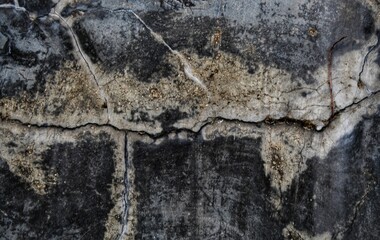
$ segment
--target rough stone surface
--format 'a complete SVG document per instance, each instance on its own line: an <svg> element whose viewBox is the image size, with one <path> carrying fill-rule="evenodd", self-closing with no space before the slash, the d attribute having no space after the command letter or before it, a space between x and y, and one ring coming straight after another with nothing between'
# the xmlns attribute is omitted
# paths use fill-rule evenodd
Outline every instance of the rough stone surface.
<svg viewBox="0 0 380 240"><path fill-rule="evenodd" d="M128 135L128 171L130 191L130 214L131 224L128 233L139 239L312 239L376 239L380 230L376 223L380 209L377 205L380 199L378 181L380 174L378 166L380 158L379 151L379 111L377 98L372 103L362 104L354 111L342 114L327 131L317 133L299 126L285 123L273 126L262 124L255 125L221 121L205 127L198 134L182 132L155 139L133 133ZM344 130L344 123L350 114L357 119L357 123L350 123L352 129ZM334 139L329 136L333 132L339 132Z"/></svg>
<svg viewBox="0 0 380 240"><path fill-rule="evenodd" d="M0 131L1 136L0 163L0 206L0 234L2 239L50 239L54 238L73 239L101 239L105 236L116 236L120 230L121 206L123 186L124 154L123 135L107 128L98 129L86 128L75 131L65 131L54 129L41 129L31 128L1 122Z"/></svg>
<svg viewBox="0 0 380 240"><path fill-rule="evenodd" d="M0 0L0 239L378 239L380 215L380 128L380 0L301 0L287 1L163 0L146 1L136 0Z"/></svg>
<svg viewBox="0 0 380 240"><path fill-rule="evenodd" d="M49 1L37 1L19 2L20 8L1 8L3 26L1 33L8 38L8 52L2 55L2 86L1 95L2 115L25 122L73 127L87 123L111 124L119 128L141 131L157 134L169 128L185 128L197 130L211 118L219 117L259 122L267 118L273 119L290 118L310 122L322 128L331 116L331 107L336 112L379 90L379 7L377 1L327 1L261 1L249 2L244 0L231 2L217 1L164 1L59 1L56 5ZM333 105L330 97L329 73L332 81ZM160 118L164 113L170 121ZM49 12L44 8L54 6Z"/></svg>

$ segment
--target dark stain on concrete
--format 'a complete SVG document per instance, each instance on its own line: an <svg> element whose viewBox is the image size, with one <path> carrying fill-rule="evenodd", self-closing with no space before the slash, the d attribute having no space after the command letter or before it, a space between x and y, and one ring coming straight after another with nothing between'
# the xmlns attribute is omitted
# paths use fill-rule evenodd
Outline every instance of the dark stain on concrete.
<svg viewBox="0 0 380 240"><path fill-rule="evenodd" d="M20 7L23 7L30 12L35 12L40 16L47 15L56 4L51 0L18 0Z"/></svg>
<svg viewBox="0 0 380 240"><path fill-rule="evenodd" d="M164 132L168 132L175 129L173 126L176 122L182 119L184 119L188 117L188 114L185 112L181 112L178 107L175 109L167 109L162 113L159 116L155 117L155 120L158 120L161 124L161 126Z"/></svg>
<svg viewBox="0 0 380 240"><path fill-rule="evenodd" d="M150 115L146 112L136 109L132 109L130 115L131 113L131 117L127 120L129 121L138 123L143 122L150 123L154 123L155 121L151 119Z"/></svg>
<svg viewBox="0 0 380 240"><path fill-rule="evenodd" d="M80 22L76 22L73 26L73 30L75 31L76 35L78 38L82 49L90 58L90 59L93 63L97 63L99 61L99 57L97 53L97 50L94 45L86 29L85 29L81 26Z"/></svg>
<svg viewBox="0 0 380 240"><path fill-rule="evenodd" d="M210 141L205 141L199 136L193 136L195 140L168 139L157 145L137 142L133 145L133 158L132 163L135 169L135 187L139 193L137 209L137 239L277 239L281 238L282 226L273 217L271 204L264 198L269 194L270 188L269 180L264 173L263 164L260 154L261 139L222 137L218 137Z"/></svg>
<svg viewBox="0 0 380 240"><path fill-rule="evenodd" d="M74 29L78 36L81 45L86 54L90 57L93 62L99 64L105 72L124 72L126 66L136 78L136 80L143 82L157 82L160 77L167 77L173 74L173 66L167 61L166 57L170 52L167 47L155 40L150 33L131 13L121 12L113 14L105 11L94 11L90 12L75 23ZM114 33L110 35L103 35L101 31L104 22L99 20L99 14L101 14L103 20L114 20L121 21L113 26ZM122 22L125 24L120 24Z"/></svg>
<svg viewBox="0 0 380 240"><path fill-rule="evenodd" d="M254 70L251 66L260 62L268 66L272 66L289 71L295 80L309 84L315 82L313 71L327 63L327 52L331 45L343 36L347 36L346 41L340 45L341 51L337 51L336 56L361 47L369 37L373 35L375 30L373 13L368 8L358 1L340 1L336 2L323 1L314 3L311 7L306 4L298 6L303 10L298 16L288 16L287 21L274 21L264 20L275 14L280 14L281 9L269 7L266 3L261 4L260 23L246 24L231 21L222 16L216 18L207 16L184 16L181 12L184 8L175 8L171 10L142 12L138 13L145 22L156 32L163 36L164 40L175 50L186 51L197 54L202 57L212 57L215 52L211 43L211 37L217 31L222 31L222 42L219 50L238 56L249 68L249 72L253 74ZM159 43L150 35L149 31L132 31L128 44L122 42L126 40L121 26L115 24L114 28L120 28L120 33L109 36L105 36L100 40L101 21L99 26L90 28L86 25L86 31L91 32L90 39L82 38L82 44L93 44L94 48L90 47L87 51L89 55L93 55L93 51L102 52L101 63L106 70L121 70L128 66L136 76L139 81L150 82L155 81L159 78L169 76L172 70L169 63L165 62L165 57L169 52L165 46ZM86 9L87 13L80 22L99 17L99 10L94 11ZM101 12L105 18L120 19L120 13L115 13L105 10ZM123 17L127 25L131 22L137 21L131 13L124 13ZM115 53L106 46L108 45L114 46L118 44L125 46ZM245 50L253 45L255 49L253 53ZM310 36L310 28L315 29L315 34ZM139 25L142 27L141 23L134 23L133 28ZM326 10L325 5L331 10Z"/></svg>
<svg viewBox="0 0 380 240"><path fill-rule="evenodd" d="M376 222L380 220L380 209L379 205L380 193L379 183L380 171L380 142L379 138L380 130L378 123L380 119L380 112L358 123L353 132L340 139L338 145L332 149L325 159L311 158L307 161L308 169L302 173L298 179L294 180L291 188L284 196L285 200L283 217L294 223L296 229L309 232L313 235L329 232L333 234L334 239L340 232L344 239L376 239L380 232L380 228Z"/></svg>
<svg viewBox="0 0 380 240"><path fill-rule="evenodd" d="M217 29L222 29L222 43L220 47L220 50L235 54L239 54L239 49L235 46L234 35L237 30L229 26L227 20L223 18L199 17L187 17L183 18L179 14L167 12L149 12L142 14L142 17L147 24L156 32L162 35L165 40L173 49L180 50L187 50L198 55L208 57L213 56L214 50L211 44L211 37Z"/></svg>
<svg viewBox="0 0 380 240"><path fill-rule="evenodd" d="M46 170L54 168L58 175L57 185L51 187L46 195L39 195L34 192L27 183L10 171L6 162L0 159L0 204L1 208L0 219L0 231L4 237L20 239L50 239L54 238L73 239L102 239L105 231L105 224L108 213L113 206L111 199L110 187L114 170L114 154L115 144L105 132L95 136L85 134L75 143L58 143L51 146L42 156L44 160L40 167Z"/></svg>
<svg viewBox="0 0 380 240"><path fill-rule="evenodd" d="M39 19L31 21L26 13L12 10L13 9L0 9L0 30L2 35L6 36L8 40L6 48L0 53L0 64L3 66L0 69L0 98L7 97L18 97L22 93L30 94L33 98L37 93L44 94L45 85L47 76L56 72L60 67L63 61L68 60L73 60L72 50L73 46L69 35L66 29L61 26L58 21L46 21ZM8 69L15 70L16 75L7 73Z"/></svg>

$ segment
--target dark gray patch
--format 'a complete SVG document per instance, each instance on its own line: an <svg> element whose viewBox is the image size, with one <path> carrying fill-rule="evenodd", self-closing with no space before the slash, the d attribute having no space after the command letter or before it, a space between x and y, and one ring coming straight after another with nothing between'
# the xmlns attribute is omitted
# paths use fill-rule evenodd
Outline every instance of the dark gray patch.
<svg viewBox="0 0 380 240"><path fill-rule="evenodd" d="M97 53L97 50L94 45L86 29L85 29L81 26L80 22L75 22L73 26L73 28L79 40L81 47L83 50L90 58L93 63L97 63L99 61L99 57Z"/></svg>
<svg viewBox="0 0 380 240"><path fill-rule="evenodd" d="M169 51L163 44L158 44L154 38L147 32L142 33L139 38L134 40L126 49L126 55L118 59L121 60L125 59L127 65L137 77L139 81L146 82L157 82L160 77L168 77L173 74L172 66L165 58Z"/></svg>
<svg viewBox="0 0 380 240"><path fill-rule="evenodd" d="M363 32L366 39L367 41L371 35L375 32L375 21L372 15L372 13L368 13L363 16Z"/></svg>
<svg viewBox="0 0 380 240"><path fill-rule="evenodd" d="M188 114L185 112L181 112L178 107L177 109L167 109L162 113L159 116L155 117L155 120L159 120L157 121L161 122L161 126L164 132L167 132L174 129L173 124L180 120L188 117Z"/></svg>
<svg viewBox="0 0 380 240"><path fill-rule="evenodd" d="M62 17L66 17L78 15L80 11L81 12L86 12L92 9L96 9L101 4L97 1L92 1L88 2L74 2L69 4L64 7L60 14L61 14Z"/></svg>
<svg viewBox="0 0 380 240"><path fill-rule="evenodd" d="M255 74L258 69L258 66L255 64L254 64L248 67L248 73L251 74Z"/></svg>
<svg viewBox="0 0 380 240"><path fill-rule="evenodd" d="M105 231L105 224L108 213L113 206L111 199L110 187L114 170L114 154L115 144L106 133L102 133L95 137L88 134L83 136L75 143L57 143L44 153L42 157L44 160L40 167L44 170L53 169L58 173L58 184L48 189L47 195L38 195L31 189L29 185L10 171L6 162L0 159L0 204L1 208L0 221L0 231L5 238L26 239L102 239Z"/></svg>
<svg viewBox="0 0 380 240"><path fill-rule="evenodd" d="M9 9L0 9L0 30L1 34L7 37L7 42L0 55L0 98L20 96L21 93L29 93L32 97L38 92L43 94L47 75L54 73L60 67L62 62L66 60L73 60L72 52L73 48L70 37L65 29L60 25L58 21L53 21L50 19L38 19L31 21L26 13Z"/></svg>
<svg viewBox="0 0 380 240"><path fill-rule="evenodd" d="M5 35L1 33L1 30L0 33L0 54L3 54L7 52L8 50L9 52L9 46L8 42L9 43L8 39Z"/></svg>
<svg viewBox="0 0 380 240"><path fill-rule="evenodd" d="M220 46L220 50L236 54L240 53L234 42L233 36L237 33L238 29L231 28L228 24L227 20L223 18L199 17L189 17L183 18L179 14L168 12L147 12L142 15L143 20L156 32L160 33L168 44L174 49L179 50L189 50L201 56L211 57L213 55L214 51L210 43L211 37L219 27L223 32L222 38L224 43Z"/></svg>
<svg viewBox="0 0 380 240"><path fill-rule="evenodd" d="M380 48L377 53L377 57L375 61L375 62L380 68Z"/></svg>
<svg viewBox="0 0 380 240"><path fill-rule="evenodd" d="M50 11L56 4L51 0L18 0L20 7L23 7L30 12L37 12L38 16L47 15Z"/></svg>
<svg viewBox="0 0 380 240"><path fill-rule="evenodd" d="M211 56L213 52L210 42L211 37L218 29L222 31L222 42L220 50L241 56L248 67L259 62L269 66L274 66L291 72L294 80L301 80L308 84L315 82L313 72L319 67L327 64L327 51L340 37L347 36L346 42L340 46L342 50L338 55L359 48L374 32L374 25L373 12L357 1L340 1L336 2L320 1L309 6L305 5L299 5L302 13L298 16L279 17L277 21L272 21L277 14L281 15L284 11L279 4L271 8L267 3L262 3L259 23L241 25L237 22L232 22L223 17L216 18L183 16L175 11L149 12L142 14L144 21L155 31L161 34L173 49L193 51L202 56ZM316 28L318 32L315 37L310 37L308 33L310 27ZM255 46L255 52L244 51L250 46ZM249 15L250 8L245 8L241 14ZM251 68L249 72L255 72ZM329 6L327 11L325 5Z"/></svg>
<svg viewBox="0 0 380 240"><path fill-rule="evenodd" d="M137 239L277 239L281 238L282 226L274 218L272 206L266 199L270 190L270 180L265 176L260 151L261 139L218 137L210 141L205 141L199 136L193 140L171 140L167 139L158 145L139 142L134 143L132 163L135 169L135 186L139 195L137 201Z"/></svg>
<svg viewBox="0 0 380 240"><path fill-rule="evenodd" d="M144 82L157 82L160 77L167 77L173 74L172 66L165 58L170 51L163 44L159 43L152 37L150 33L131 13L123 12L117 12L111 13L108 11L92 11L75 23L74 28L78 36L81 45L83 49L93 62L101 65L104 71L109 72L114 71L123 72L127 66L138 80ZM118 22L112 26L112 34L104 35L103 30L105 22L114 22L113 20Z"/></svg>
<svg viewBox="0 0 380 240"><path fill-rule="evenodd" d="M304 82L308 84L316 82L312 72L323 65L327 65L327 53L329 48L339 39L344 36L348 38L340 45L341 51L337 52L336 56L361 47L374 33L374 21L373 12L358 1L329 1L325 0L307 4L300 4L301 13L297 16L290 14L285 18L281 4L260 4L261 12L256 16L250 17L259 21L245 24L230 21L221 14L220 17L183 15L182 11L187 2L179 0L172 6L173 1L161 1L161 7L167 10L141 12L137 13L153 30L163 36L164 40L175 50L185 50L199 55L208 57L213 56L215 51L211 43L211 36L217 31L222 31L222 43L219 50L240 56L247 65L250 73L254 72L252 65L259 63L287 70L292 74L294 81ZM140 81L151 82L161 76L170 76L172 71L169 63L164 60L168 50L164 45L159 43L150 35L149 31L137 31L133 30L128 33L117 23L111 28L120 29L120 33L115 33L110 36L102 36L102 22L95 26L82 26L89 34L90 40L83 39L83 42L92 42L94 49L88 51L96 51L101 60L100 64L108 71L123 70L127 65ZM87 13L80 24L92 19L125 19L127 27L135 29L141 25L132 14L120 10L115 12L103 10L91 10L91 4L84 6L80 5L71 7L70 12L84 8ZM317 30L317 34L311 37L308 33L310 26ZM249 16L251 8L243 8L241 14ZM254 46L255 52L246 51L250 46ZM109 49L112 45L119 50ZM196 4L196 1L190 3Z"/></svg>
<svg viewBox="0 0 380 240"><path fill-rule="evenodd" d="M159 0L160 4L160 7L165 10L180 10L180 9L196 7L196 2L197 0L192 1L190 0Z"/></svg>
<svg viewBox="0 0 380 240"><path fill-rule="evenodd" d="M29 67L35 66L38 62L38 58L37 53L25 51L23 51L19 49L12 44L10 44L9 51L10 52L9 56L15 61L19 64L24 66Z"/></svg>
<svg viewBox="0 0 380 240"><path fill-rule="evenodd" d="M380 227L378 223L380 222L380 141L380 128L379 124L380 120L380 106L378 112L375 116L369 117L357 126L357 131L360 135L359 140L353 150L356 154L357 158L363 161L364 168L361 169L363 175L360 176L360 179L354 179L356 185L363 184L357 188L361 187L369 190L368 195L363 198L363 205L359 206L358 211L355 216L355 219L352 224L347 227L351 228L345 233L346 239L377 239L380 234Z"/></svg>
<svg viewBox="0 0 380 240"><path fill-rule="evenodd" d="M138 123L143 122L149 122L154 123L155 121L151 119L151 118L147 112L141 111L137 109L133 109L135 110L131 110L131 117L127 120L129 121Z"/></svg>
<svg viewBox="0 0 380 240"><path fill-rule="evenodd" d="M343 239L377 239L380 233L380 228L378 224L380 220L380 189L379 185L380 169L380 143L379 139L380 129L379 124L380 116L378 112L375 116L369 117L358 124L352 133L343 137L339 142L337 146L333 148L325 159L312 158L307 161L308 168L294 181L290 190L284 196L285 200L283 216L294 224L297 229L315 234L320 234L326 231L331 232L334 240L339 233L343 234Z"/></svg>
<svg viewBox="0 0 380 240"><path fill-rule="evenodd" d="M2 98L12 96L12 97L17 96L21 96L19 95L21 92L25 92L27 89L27 83L26 85L23 81L9 82L5 79L1 80L0 81L0 98Z"/></svg>
<svg viewBox="0 0 380 240"><path fill-rule="evenodd" d="M10 143L9 141L6 145L6 147L11 148L17 147L18 145L18 144L12 141Z"/></svg>

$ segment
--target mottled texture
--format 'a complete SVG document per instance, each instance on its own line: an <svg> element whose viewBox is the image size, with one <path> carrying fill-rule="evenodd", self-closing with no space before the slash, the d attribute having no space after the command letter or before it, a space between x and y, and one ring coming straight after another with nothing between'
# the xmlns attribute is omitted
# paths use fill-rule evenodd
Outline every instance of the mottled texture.
<svg viewBox="0 0 380 240"><path fill-rule="evenodd" d="M249 1L243 0L230 2L210 1L83 1L65 1L55 4L50 1L19 2L20 8L0 8L4 18L0 41L3 51L0 59L3 63L0 96L1 115L39 125L46 123L66 127L75 127L86 123L109 124L125 130L145 131L151 134L160 134L174 128L180 129L184 128L196 131L211 118L219 117L257 122L267 119L292 119L309 122L319 128L324 127L332 117L332 111L337 112L379 90L378 76L380 76L378 35L379 29L379 6L374 0L336 1ZM182 114L168 125L161 119L161 115L179 108ZM26 109L32 109L35 113L31 119ZM52 106L39 107L49 103L54 102ZM79 89L82 99L76 98ZM136 119L135 112L143 113ZM47 14L45 7L52 8ZM61 89L64 94L57 94Z"/></svg>
<svg viewBox="0 0 380 240"><path fill-rule="evenodd" d="M221 237L235 239L244 236L245 239L272 239L280 237L282 229L272 216L271 205L262 197L268 194L270 187L269 181L265 176L259 150L260 139L253 139L245 138L241 139L225 138L219 137L211 141L205 141L199 138L192 140L165 140L158 145L135 143L133 147L133 165L135 169L135 190L139 192L136 237L141 239L217 239Z"/></svg>
<svg viewBox="0 0 380 240"><path fill-rule="evenodd" d="M367 115L353 126L353 130L341 136L333 145L329 145L325 156L317 150L330 139L328 133L310 134L308 130L297 127L282 125L275 127L246 124L242 125L233 122L208 125L198 134L191 134L182 132L155 140L132 134L130 135L128 164L130 168L129 181L130 191L135 192L129 200L135 209L133 217L136 221L130 231L138 239L310 239L314 237L322 239L375 239L380 229L376 222L380 213L378 192L380 172L378 166L380 160L378 136L380 132L378 127L380 108L372 106L374 113ZM301 143L305 143L299 154L301 158L297 160L287 159L295 151L290 135L298 136ZM288 164L297 170L290 184L284 189L276 184L292 176ZM280 131L288 127L289 136ZM271 136L271 130L282 134ZM312 152L304 153L306 147ZM306 165L297 169L296 165ZM267 150L272 154L264 154ZM265 144L263 139L270 142ZM309 144L316 144L312 148ZM314 157L308 158L311 153ZM294 166L293 161L298 161Z"/></svg>
<svg viewBox="0 0 380 240"><path fill-rule="evenodd" d="M379 165L380 160L379 149L380 144L379 140L380 128L379 130L380 111L376 114L358 123L350 134L344 135L323 159L317 157L307 160L307 170L301 174L297 180L293 182L291 190L285 195L290 201L286 204L289 208L284 213L287 218L294 222L294 226L300 230L306 230L314 235L326 232L331 232L334 239L338 238L349 239L375 239L379 236L380 228L376 223L380 214L379 181L380 176Z"/></svg>
<svg viewBox="0 0 380 240"><path fill-rule="evenodd" d="M0 0L0 239L300 239L377 239L380 234L379 146L380 80L380 0L151 0Z"/></svg>
<svg viewBox="0 0 380 240"><path fill-rule="evenodd" d="M85 131L81 133L70 132L71 134L54 131L47 132L43 130L19 128L11 125L4 124L0 130L2 137L1 141L0 176L0 203L1 207L0 228L1 236L7 239L50 239L55 238L74 239L102 239L105 235L109 212L115 207L116 199L112 194L111 186L117 187L114 178L119 174L114 168L121 167L119 163L117 144L108 131L101 131L95 134ZM44 136L55 140L43 140ZM31 134L25 131L32 130ZM57 133L60 137L54 137Z"/></svg>

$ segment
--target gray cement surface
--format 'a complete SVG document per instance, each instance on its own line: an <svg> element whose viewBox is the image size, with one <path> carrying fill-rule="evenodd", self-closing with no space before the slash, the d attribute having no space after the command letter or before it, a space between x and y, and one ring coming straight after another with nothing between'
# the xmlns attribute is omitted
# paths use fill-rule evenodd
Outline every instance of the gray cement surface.
<svg viewBox="0 0 380 240"><path fill-rule="evenodd" d="M31 0L0 0L0 239L379 239L380 231L380 151L380 2L376 0L295 0L291 1L159 0Z"/></svg>

